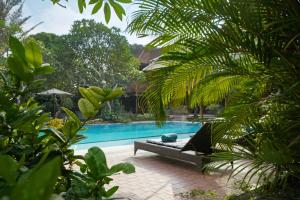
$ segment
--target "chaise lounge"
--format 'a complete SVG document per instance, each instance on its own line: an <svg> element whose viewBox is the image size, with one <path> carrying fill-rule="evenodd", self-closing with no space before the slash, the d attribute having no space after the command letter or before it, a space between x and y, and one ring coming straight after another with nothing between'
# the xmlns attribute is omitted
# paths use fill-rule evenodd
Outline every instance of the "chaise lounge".
<svg viewBox="0 0 300 200"><path fill-rule="evenodd" d="M159 140L135 141L134 144L134 156L138 150L143 150L158 154L164 157L168 157L169 158L187 162L195 164L200 167L202 167L202 162L205 157L213 152L211 138L211 124L206 122L197 133L187 140L179 140L178 142L170 143L171 142L166 143Z"/></svg>

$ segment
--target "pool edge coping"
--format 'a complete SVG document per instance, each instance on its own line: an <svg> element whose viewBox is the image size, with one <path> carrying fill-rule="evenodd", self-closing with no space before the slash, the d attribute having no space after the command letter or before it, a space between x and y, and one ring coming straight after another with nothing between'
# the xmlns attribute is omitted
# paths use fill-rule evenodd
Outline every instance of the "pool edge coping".
<svg viewBox="0 0 300 200"><path fill-rule="evenodd" d="M106 123L90 124L86 124L86 126L90 126L101 125L109 125L124 124L131 124L146 123L156 123L156 121L136 121L132 122L124 123L119 122L115 123ZM201 124L201 122L197 122L185 121L165 121L165 123L172 122L176 122L191 124L189 123L195 124L193 123L197 124Z"/></svg>

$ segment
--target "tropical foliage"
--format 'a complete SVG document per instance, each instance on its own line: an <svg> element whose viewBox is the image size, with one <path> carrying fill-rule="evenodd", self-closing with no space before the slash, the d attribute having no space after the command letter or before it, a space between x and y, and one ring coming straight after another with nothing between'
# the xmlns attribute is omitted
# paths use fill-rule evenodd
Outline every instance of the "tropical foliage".
<svg viewBox="0 0 300 200"><path fill-rule="evenodd" d="M215 123L213 141L225 152L213 154L214 167L226 166L234 160L235 165L233 175L244 172L244 180L249 181L255 177L257 182L266 189L276 189L299 183L300 171L299 147L300 139L299 131L300 127L300 83L300 55L300 31L299 27L300 3L296 0L282 1L256 0L252 1L230 0L197 0L193 1L179 0L138 0L139 9L133 14L133 19L129 27L129 31L142 37L149 35L156 37L149 45L156 47L162 47L165 53L157 62L162 68L146 73L149 86L143 102L152 108L154 114L159 121L163 121L165 117L164 108L173 105L179 105L186 101L192 106L225 103L225 108L220 116L224 118L221 123Z"/></svg>
<svg viewBox="0 0 300 200"><path fill-rule="evenodd" d="M79 86L98 85L96 86L107 87L125 86L141 74L138 73L138 68L139 64L137 60L131 52L130 46L125 37L120 34L120 30L114 27L113 28L109 28L103 24L97 23L93 20L82 20L73 22L72 28L68 34L61 36L49 33L40 33L30 36L41 42L44 47L44 62L50 63L54 65L56 70L54 73L44 77L48 80L45 85L46 89L53 88L59 88L74 93L77 91Z"/></svg>
<svg viewBox="0 0 300 200"><path fill-rule="evenodd" d="M85 75L81 66L77 64L75 52L73 50L66 42L66 36L59 36L54 34L48 33L38 33L30 36L39 42L42 49L43 55L43 59L44 63L51 63L55 69L53 73L43 76L47 80L43 86L45 87L44 90L54 88L59 88L62 90L67 91L73 93L78 90L79 85L83 82L79 82L80 77L85 81Z"/></svg>
<svg viewBox="0 0 300 200"><path fill-rule="evenodd" d="M14 35L17 34L21 36L26 33L21 29L22 25L24 25L29 18L30 17L22 17L22 13L23 1L21 0L16 0L12 1L12 0L8 1L2 0L0 2L0 57L1 55L0 65L4 65L5 59L3 59L3 56L8 53L8 40L10 35Z"/></svg>
<svg viewBox="0 0 300 200"><path fill-rule="evenodd" d="M109 22L111 18L112 11L113 9L115 13L120 20L122 20L126 13L122 5L123 4L127 4L132 2L132 0L88 0L90 1L84 0L79 0L77 1L79 12L81 13L89 6L93 8L91 14L95 14L95 13L99 12L99 10L103 8L103 10L105 18L106 23L110 23ZM66 7L60 2L68 2L68 0L62 1L64 0L50 0L54 3L52 4L58 4L63 7Z"/></svg>
<svg viewBox="0 0 300 200"><path fill-rule="evenodd" d="M125 37L121 35L120 29L114 27L110 29L101 23L97 23L93 20L82 20L80 21L75 21L67 37L67 43L72 48L75 53L77 61L85 71L81 70L81 73L87 74L86 78L87 84L92 84L107 87L115 87L116 85L123 86L129 82L134 77L135 73L138 69L138 63L136 58L131 53L129 44Z"/></svg>
<svg viewBox="0 0 300 200"><path fill-rule="evenodd" d="M8 59L7 70L0 76L3 80L4 84L0 91L0 195L2 199L34 200L47 199L101 199L104 197L109 197L117 191L117 186L107 189L107 185L112 180L109 176L121 171L125 173L134 173L134 167L128 163L123 163L108 167L104 153L98 147L91 148L85 156L76 156L71 146L85 138L79 132L87 121L95 117L108 97L102 95L100 87L80 88L81 98L78 103L78 107L85 118L83 122L71 111L66 108L62 108L68 117L63 123L58 126L56 122L50 121L49 114L43 112L42 107L30 95L32 90L43 84L44 80L38 78L39 76L51 73L54 69L47 65L42 65L42 54L41 49L36 42L31 39L27 40L23 43L15 38L11 37L9 41L11 54ZM112 98L119 96L115 94ZM80 167L80 172L76 169Z"/></svg>

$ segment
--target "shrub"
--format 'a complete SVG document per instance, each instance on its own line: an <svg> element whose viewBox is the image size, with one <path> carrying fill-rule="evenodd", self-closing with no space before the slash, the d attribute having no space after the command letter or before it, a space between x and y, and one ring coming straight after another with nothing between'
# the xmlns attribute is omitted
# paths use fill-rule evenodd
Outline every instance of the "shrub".
<svg viewBox="0 0 300 200"><path fill-rule="evenodd" d="M140 114L136 115L136 116L135 120L138 121L145 121L154 120L154 118L153 114L149 113L143 113L145 114Z"/></svg>
<svg viewBox="0 0 300 200"><path fill-rule="evenodd" d="M81 113L85 120L82 122L73 112L66 108L62 108L67 115L66 121L62 125L60 119L54 119L50 122L49 114L43 112L42 107L34 99L30 98L30 92L35 87L41 85L42 81L36 78L41 75L50 73L54 70L49 66L42 66L42 55L39 47L33 40L27 41L23 44L15 38L11 37L9 42L12 53L8 59L7 73L2 75L4 85L0 91L0 193L1 199L35 200L46 199L101 199L104 197L109 197L117 191L118 187L115 186L108 190L104 186L110 183L111 179L109 176L121 171L125 173L134 173L134 167L128 163L120 163L109 168L106 163L106 159L103 152L98 148L91 148L85 156L79 156L74 154L74 150L69 147L85 138L78 133L87 122L96 116L101 106L100 102L105 103L101 95L102 89L97 87L80 88L81 97L78 102L78 106ZM82 171L75 171L76 165ZM47 125L52 124L51 128L47 129Z"/></svg>

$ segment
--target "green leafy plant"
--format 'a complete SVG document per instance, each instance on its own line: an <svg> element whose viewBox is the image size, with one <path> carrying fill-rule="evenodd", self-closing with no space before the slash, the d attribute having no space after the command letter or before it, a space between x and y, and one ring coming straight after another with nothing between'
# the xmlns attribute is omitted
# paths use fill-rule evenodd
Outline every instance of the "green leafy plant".
<svg viewBox="0 0 300 200"><path fill-rule="evenodd" d="M1 168L0 166L1 186L1 197L11 199L13 200L46 199L52 196L53 189L58 177L60 174L60 159L57 157L45 163L43 160L34 167L29 170L24 164L24 159L18 162L10 156L6 155L0 155L0 160Z"/></svg>
<svg viewBox="0 0 300 200"><path fill-rule="evenodd" d="M107 103L107 104L109 108L109 112L111 112L111 108L110 101L111 101L120 96L124 94L122 88L114 88L114 89L95 87L96 86L92 86L88 88L80 88L79 90L81 94L84 98L81 98L78 103L79 108L82 113L86 118L95 117L95 116L103 103ZM95 111L97 112L92 112Z"/></svg>
<svg viewBox="0 0 300 200"><path fill-rule="evenodd" d="M244 175L241 180L247 183L253 180L257 181L256 186L268 191L284 190L299 185L299 145L300 141L299 132L299 105L300 99L299 68L299 20L296 20L299 13L300 4L298 0L280 1L256 0L252 1L216 0L187 1L183 0L143 0L138 2L139 8L133 15L133 19L129 27L130 32L143 36L151 35L156 38L148 45L154 47L162 47L163 54L156 63L161 68L147 72L147 81L149 85L143 100L158 121L164 121L166 117L165 107L180 105L184 102L188 102L191 107L221 103L225 105L225 109L220 113L221 120L213 125L213 143L218 145L222 152L213 154L211 159L215 162L210 164L208 169L222 167L231 167L230 163L234 162L233 176L240 174Z"/></svg>
<svg viewBox="0 0 300 200"><path fill-rule="evenodd" d="M99 12L100 9L103 8L106 24L107 23L110 21L111 17L111 10L115 10L114 11L119 19L122 20L123 18L126 14L124 9L121 4L125 4L132 3L132 0L88 0L90 1L84 0L78 0L78 8L80 13L84 13L83 12L87 7L87 5L93 7L91 14L95 14L95 13ZM54 4L58 4L64 7L66 7L61 4L62 0L51 0Z"/></svg>
<svg viewBox="0 0 300 200"><path fill-rule="evenodd" d="M89 120L94 118L101 108L102 103L107 101L102 96L92 90L102 91L102 89L97 87L85 88L80 88L80 92L82 96L78 103L79 108L86 120L81 121L73 112L66 108L62 108L67 115L67 119L57 127L49 127L51 124L49 114L43 112L42 108L31 96L32 92L42 85L44 80L38 79L40 75L51 73L54 70L49 66L42 65L42 54L39 45L33 40L28 40L23 43L15 38L11 37L9 42L11 51L5 73L1 74L4 84L0 91L1 96L0 101L0 196L10 199L35 200L55 198L68 198L68 196L61 195L73 191L77 191L75 182L79 180L78 177L82 178L82 184L88 185L91 177L97 186L87 199L94 195L95 199L102 199L103 196L110 196L119 188L115 187L107 191L99 185L99 181L107 181L109 176L119 171L130 173L134 172L134 167L127 163L117 165L109 169L106 164L106 160L103 152L99 149L92 148L86 156L76 155L70 146L85 138L78 133ZM106 174L101 174L101 177L95 177L92 174L102 173L103 166L107 166ZM79 166L86 166L86 170L81 172L73 169ZM72 199L80 199L80 193L73 192ZM119 96L115 93L111 98ZM94 158L94 163L90 162Z"/></svg>
<svg viewBox="0 0 300 200"><path fill-rule="evenodd" d="M131 164L127 163L122 163L114 165L110 168L108 167L105 155L103 151L96 147L94 147L89 149L87 154L85 154L84 159L84 163L77 162L80 167L81 173L74 173L72 176L72 188L68 192L67 196L71 199L73 199L72 196L83 198L93 198L97 199L108 198L112 196L118 189L118 186L115 186L109 189L105 189L105 185L109 184L113 179L108 177L115 174L119 172L123 172L127 174L135 172L135 168Z"/></svg>

